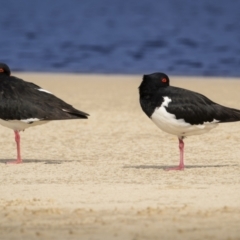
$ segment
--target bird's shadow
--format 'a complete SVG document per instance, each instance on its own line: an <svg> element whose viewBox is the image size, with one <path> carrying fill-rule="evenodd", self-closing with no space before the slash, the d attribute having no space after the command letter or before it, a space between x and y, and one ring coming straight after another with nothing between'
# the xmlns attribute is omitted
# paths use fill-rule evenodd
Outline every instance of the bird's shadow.
<svg viewBox="0 0 240 240"><path fill-rule="evenodd" d="M52 160L48 159L50 160L46 159L45 160L35 159L23 159L23 163L37 163L52 164L59 164L72 162L76 162L76 160ZM5 164L9 163L10 162L15 160L13 159L0 159L0 163ZM9 165L11 165L10 163Z"/></svg>
<svg viewBox="0 0 240 240"><path fill-rule="evenodd" d="M123 168L127 168L140 169L159 169L166 170L173 167L177 167L175 166L159 165L125 165L127 166L123 166ZM185 166L185 169L204 168L217 168L228 167L239 166L239 164L216 164L214 165L189 165Z"/></svg>

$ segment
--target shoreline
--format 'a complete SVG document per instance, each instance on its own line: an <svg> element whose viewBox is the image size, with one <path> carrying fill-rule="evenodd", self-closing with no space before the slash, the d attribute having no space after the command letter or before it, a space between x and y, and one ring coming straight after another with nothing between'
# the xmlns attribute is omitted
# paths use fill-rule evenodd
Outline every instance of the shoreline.
<svg viewBox="0 0 240 240"><path fill-rule="evenodd" d="M141 81L142 75L97 75L38 73L20 73L14 72L13 75L38 85L77 108L90 114L89 120L55 121L20 132L23 164L14 166L3 164L8 160L15 158L16 152L13 130L0 126L0 142L1 146L0 159L0 190L1 194L0 201L0 239L49 239L54 237L60 239L208 239L239 239L240 232L238 224L240 220L240 182L240 153L239 142L240 122L221 124L207 134L189 137L185 141L186 170L179 172L165 172L164 168L177 165L179 156L177 138L161 131L148 119L142 111L139 104L138 87ZM185 77L170 76L170 84L202 93L215 102L230 107L240 109L240 79Z"/></svg>

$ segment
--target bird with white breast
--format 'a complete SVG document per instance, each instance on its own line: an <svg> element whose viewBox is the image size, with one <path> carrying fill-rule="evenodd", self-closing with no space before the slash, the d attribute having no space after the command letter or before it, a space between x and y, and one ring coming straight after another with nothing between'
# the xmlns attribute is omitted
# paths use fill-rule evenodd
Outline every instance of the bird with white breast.
<svg viewBox="0 0 240 240"><path fill-rule="evenodd" d="M7 162L17 164L22 163L22 160L20 150L20 136L19 132L24 130L27 128L46 123L50 121L57 120L84 119L88 118L89 114L76 109L69 104L58 98L48 91L31 82L27 82L11 75L10 69L5 63L0 63L0 124L13 130L15 134L15 139L17 146L17 161Z"/></svg>
<svg viewBox="0 0 240 240"><path fill-rule="evenodd" d="M177 136L179 140L180 157L180 161L177 167L170 168L166 170L184 170L184 145L183 138L193 135L197 135L209 132L213 128L217 127L218 123L222 123L240 121L240 110L235 109L223 106L212 101L203 95L189 90L171 86L169 85L170 81L167 75L163 73L158 72L147 75L144 75L142 82L139 88L140 102L142 109L151 120L163 131Z"/></svg>

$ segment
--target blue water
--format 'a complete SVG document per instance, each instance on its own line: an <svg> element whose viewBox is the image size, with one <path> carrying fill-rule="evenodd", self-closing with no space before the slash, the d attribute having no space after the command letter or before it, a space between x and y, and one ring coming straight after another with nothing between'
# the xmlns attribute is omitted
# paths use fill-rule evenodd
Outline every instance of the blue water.
<svg viewBox="0 0 240 240"><path fill-rule="evenodd" d="M234 0L134 0L8 0L0 0L1 7L0 20L0 61L8 63L12 70L19 71L106 73L136 73L140 74L161 71L171 74L180 75L240 76L240 0Z"/></svg>

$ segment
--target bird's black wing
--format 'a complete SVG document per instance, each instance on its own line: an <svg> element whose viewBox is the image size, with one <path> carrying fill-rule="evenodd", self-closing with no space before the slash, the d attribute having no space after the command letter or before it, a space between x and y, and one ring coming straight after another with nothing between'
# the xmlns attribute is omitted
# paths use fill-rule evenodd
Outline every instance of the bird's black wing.
<svg viewBox="0 0 240 240"><path fill-rule="evenodd" d="M70 105L48 92L44 91L40 91L42 88L35 84L27 82L15 77L8 77L4 78L1 78L0 85L0 118L7 120L16 120L33 118L37 118L43 120L62 120L66 119L87 118L88 114L84 112L78 110L74 108Z"/></svg>
<svg viewBox="0 0 240 240"><path fill-rule="evenodd" d="M212 101L203 95L192 91L175 87L169 87L171 88L166 88L165 92L161 93L162 97L167 96L171 99L171 101L166 108L167 112L174 114L176 117L176 119L184 119L185 122L192 124L202 124L205 122L211 122L215 120L219 122L229 122L240 121L240 110L235 109L222 106Z"/></svg>

